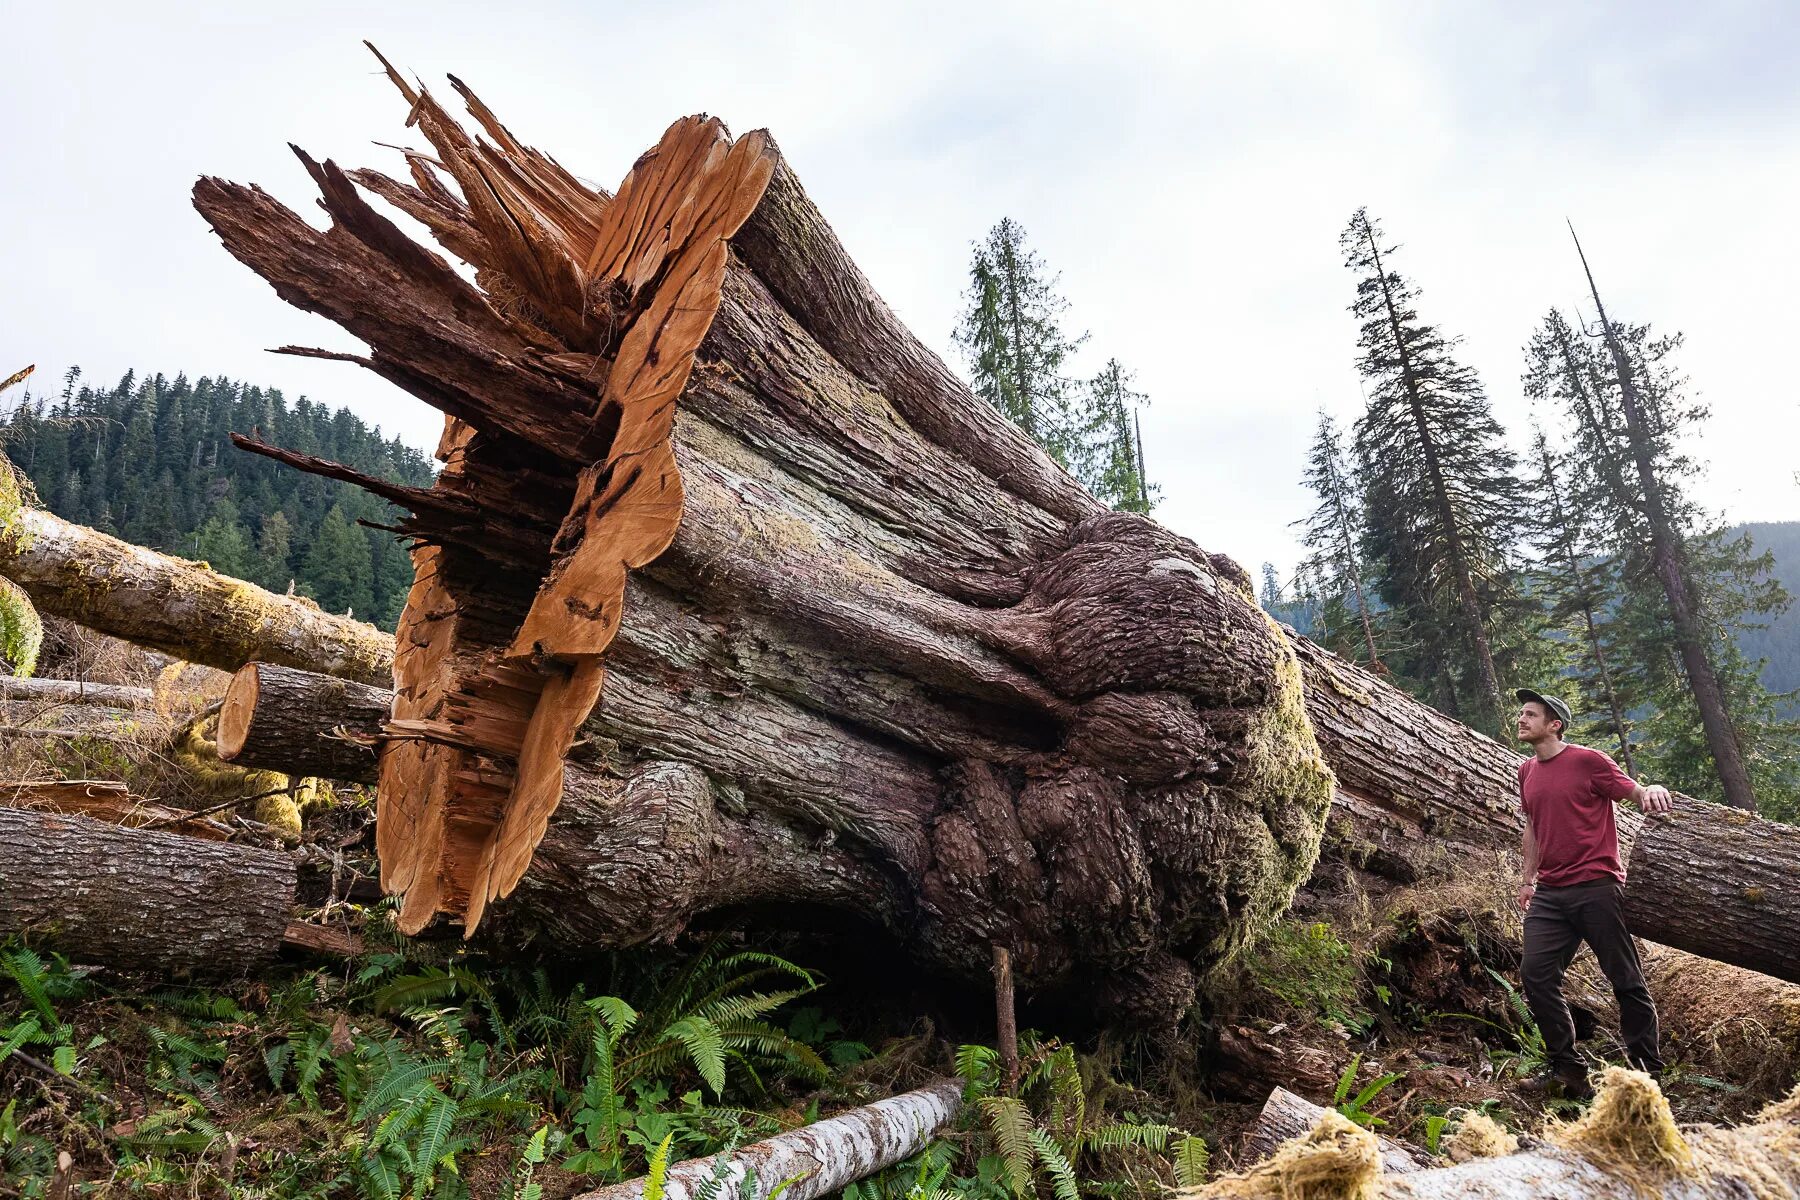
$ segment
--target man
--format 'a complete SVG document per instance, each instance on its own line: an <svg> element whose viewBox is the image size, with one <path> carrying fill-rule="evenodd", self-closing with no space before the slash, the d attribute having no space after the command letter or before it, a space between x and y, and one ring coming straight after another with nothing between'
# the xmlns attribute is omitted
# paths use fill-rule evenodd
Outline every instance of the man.
<svg viewBox="0 0 1800 1200"><path fill-rule="evenodd" d="M1566 702L1533 689L1518 690L1517 736L1535 751L1518 769L1526 823L1523 838L1524 871L1516 902L1525 913L1522 976L1525 996L1543 1036L1550 1061L1549 1075L1535 1082L1540 1090L1583 1100L1593 1095L1575 1048L1575 1028L1560 988L1567 968L1583 940L1590 946L1617 996L1623 1040L1631 1064L1656 1076L1663 1066L1658 1049L1658 1020L1622 910L1624 879L1613 809L1614 801L1632 800L1647 813L1668 813L1672 802L1665 786L1636 784L1604 753L1563 740L1572 715Z"/></svg>

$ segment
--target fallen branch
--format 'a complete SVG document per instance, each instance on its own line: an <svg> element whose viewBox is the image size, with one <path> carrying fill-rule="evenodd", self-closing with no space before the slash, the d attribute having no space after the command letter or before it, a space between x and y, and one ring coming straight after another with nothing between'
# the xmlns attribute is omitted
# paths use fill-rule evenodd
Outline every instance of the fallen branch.
<svg viewBox="0 0 1800 1200"><path fill-rule="evenodd" d="M920 1151L954 1119L962 1104L963 1083L957 1079L944 1079L919 1089L870 1104L714 1158L692 1159L668 1168L663 1191L664 1200L689 1200L707 1194L754 1200L770 1197L786 1182L780 1200L812 1200L838 1191ZM575 1200L643 1200L647 1179L636 1179L579 1195Z"/></svg>
<svg viewBox="0 0 1800 1200"><path fill-rule="evenodd" d="M121 709L147 708L154 706L154 692L151 688L91 683L84 681L37 677L0 676L0 701L35 701L65 704L89 704Z"/></svg>
<svg viewBox="0 0 1800 1200"><path fill-rule="evenodd" d="M1239 1161L1253 1165L1272 1157L1282 1145L1313 1130L1329 1110L1282 1088L1275 1088L1269 1095L1255 1123L1243 1141ZM1385 1137L1378 1137L1382 1167L1387 1174L1411 1173L1439 1164L1425 1151Z"/></svg>

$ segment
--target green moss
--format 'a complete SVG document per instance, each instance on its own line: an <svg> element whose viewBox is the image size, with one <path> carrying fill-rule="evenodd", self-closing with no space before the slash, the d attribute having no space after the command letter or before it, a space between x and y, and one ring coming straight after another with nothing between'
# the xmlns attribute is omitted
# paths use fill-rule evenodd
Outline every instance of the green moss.
<svg viewBox="0 0 1800 1200"><path fill-rule="evenodd" d="M8 673L25 678L33 673L43 639L43 628L40 618L26 593L10 580L0 577L0 674Z"/></svg>

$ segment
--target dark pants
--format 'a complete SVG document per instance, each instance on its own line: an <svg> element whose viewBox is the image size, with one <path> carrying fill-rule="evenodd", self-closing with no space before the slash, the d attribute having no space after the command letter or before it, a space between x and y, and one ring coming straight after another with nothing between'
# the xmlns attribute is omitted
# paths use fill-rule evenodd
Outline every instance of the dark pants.
<svg viewBox="0 0 1800 1200"><path fill-rule="evenodd" d="M1614 990L1618 1002L1622 1036L1629 1061L1638 1068L1657 1072L1664 1066L1658 1051L1658 1020L1622 910L1624 885L1609 877L1568 887L1538 887L1524 921L1524 953L1521 971L1525 996L1543 1035L1552 1067L1560 1073L1581 1071L1575 1052L1575 1027L1560 989L1567 967L1585 939Z"/></svg>

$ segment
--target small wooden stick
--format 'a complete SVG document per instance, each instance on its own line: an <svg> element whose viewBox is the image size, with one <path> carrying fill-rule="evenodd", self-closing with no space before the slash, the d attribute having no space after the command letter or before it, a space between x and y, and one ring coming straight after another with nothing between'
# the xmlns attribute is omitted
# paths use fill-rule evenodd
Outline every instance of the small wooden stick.
<svg viewBox="0 0 1800 1200"><path fill-rule="evenodd" d="M995 943L992 947L996 997L996 1033L1006 1094L1016 1094L1020 1073L1014 989L1009 949Z"/></svg>

